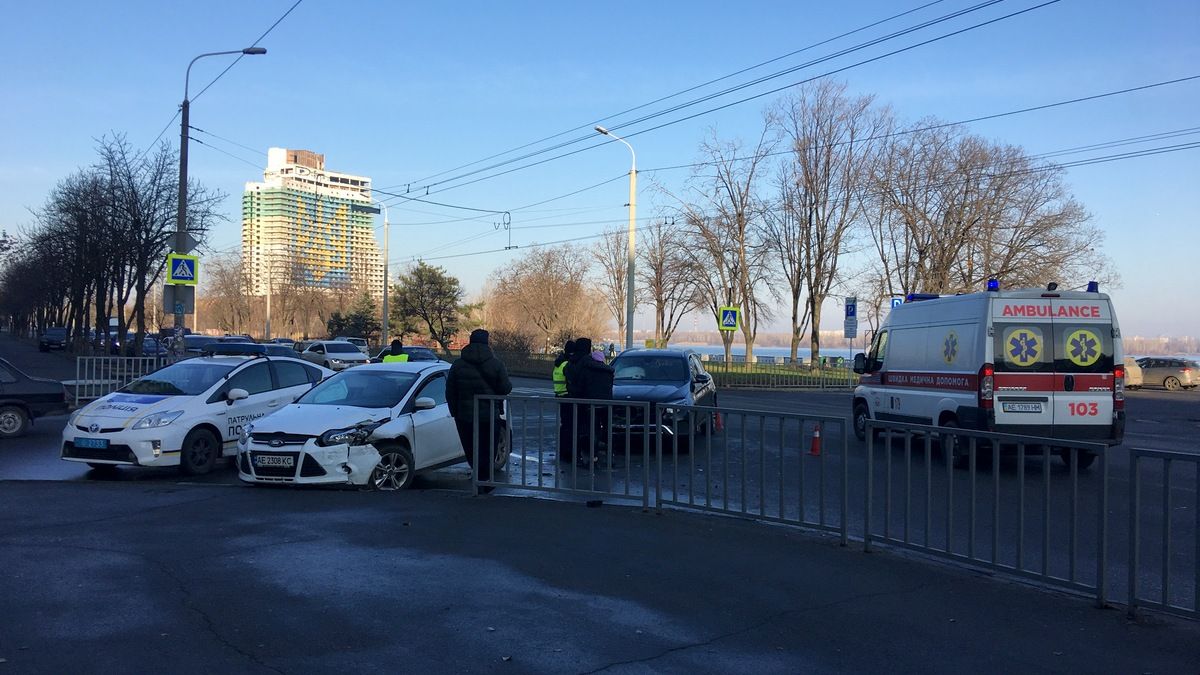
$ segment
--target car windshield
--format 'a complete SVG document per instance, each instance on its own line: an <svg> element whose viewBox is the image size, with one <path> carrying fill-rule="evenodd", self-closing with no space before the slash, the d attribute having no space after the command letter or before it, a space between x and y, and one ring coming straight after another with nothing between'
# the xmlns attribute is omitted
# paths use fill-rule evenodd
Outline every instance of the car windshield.
<svg viewBox="0 0 1200 675"><path fill-rule="evenodd" d="M168 366L136 380L119 390L125 393L167 395L197 395L203 393L232 370L233 364L192 361L188 360Z"/></svg>
<svg viewBox="0 0 1200 675"><path fill-rule="evenodd" d="M66 336L66 328L49 328L44 331L45 336L50 337L61 338Z"/></svg>
<svg viewBox="0 0 1200 675"><path fill-rule="evenodd" d="M332 342L326 344L326 349L328 353L347 353L351 354L360 353L357 347L350 343L346 342Z"/></svg>
<svg viewBox="0 0 1200 675"><path fill-rule="evenodd" d="M683 358L667 356L639 356L631 355L619 357L613 364L616 380L645 380L669 382L681 382L688 379L687 364Z"/></svg>
<svg viewBox="0 0 1200 675"><path fill-rule="evenodd" d="M414 373L385 370L368 370L361 367L350 369L332 377L318 385L297 400L298 404L331 405L339 405L369 408L392 408L398 404L416 381L418 375Z"/></svg>

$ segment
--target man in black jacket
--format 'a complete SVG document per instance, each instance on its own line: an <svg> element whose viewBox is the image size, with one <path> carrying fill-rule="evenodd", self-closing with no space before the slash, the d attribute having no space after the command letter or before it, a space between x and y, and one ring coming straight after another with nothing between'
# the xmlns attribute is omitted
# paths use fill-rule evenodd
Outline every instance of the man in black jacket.
<svg viewBox="0 0 1200 675"><path fill-rule="evenodd" d="M592 343L589 338L578 338L576 342L575 353L566 370L569 397L611 402L613 395L614 370L602 360L593 358ZM610 405L593 406L578 404L575 413L576 427L578 435L577 461L585 464L596 459L598 452L607 449L607 430L609 425Z"/></svg>
<svg viewBox="0 0 1200 675"><path fill-rule="evenodd" d="M475 395L492 395L505 396L511 393L512 386L505 366L494 354L488 343L489 335L486 330L478 329L471 333L469 344L462 350L460 358L453 363L448 374L446 392L450 414L454 419L468 463L473 465L476 428L478 430L479 466L473 467L481 480L493 480L492 461L495 455L496 443L495 434L502 432L500 416L501 406L500 401L481 401L476 411ZM491 492L490 488L480 489L484 492Z"/></svg>

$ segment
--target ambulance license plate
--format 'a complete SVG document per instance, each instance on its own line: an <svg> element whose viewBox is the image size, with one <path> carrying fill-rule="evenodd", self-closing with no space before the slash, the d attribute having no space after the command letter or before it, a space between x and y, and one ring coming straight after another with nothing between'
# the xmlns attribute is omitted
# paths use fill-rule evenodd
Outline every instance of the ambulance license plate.
<svg viewBox="0 0 1200 675"><path fill-rule="evenodd" d="M290 456L270 455L258 455L254 457L254 464L258 467L285 467L290 468L294 467L294 458Z"/></svg>
<svg viewBox="0 0 1200 675"><path fill-rule="evenodd" d="M1039 413L1043 412L1042 403L1038 402L1002 402L1002 411L1008 413Z"/></svg>

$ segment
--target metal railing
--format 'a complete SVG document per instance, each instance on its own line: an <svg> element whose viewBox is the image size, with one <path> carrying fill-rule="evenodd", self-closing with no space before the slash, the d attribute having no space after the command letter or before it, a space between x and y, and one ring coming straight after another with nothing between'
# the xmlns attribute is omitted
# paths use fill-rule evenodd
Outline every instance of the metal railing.
<svg viewBox="0 0 1200 675"><path fill-rule="evenodd" d="M1104 445L1059 439L1043 439L979 431L868 420L863 521L863 547L869 551L875 542L919 551L1094 595L1102 606L1107 600L1107 565L1108 456ZM1094 509L1080 500L1080 466L1098 460L1097 480L1087 488L1095 491ZM1051 469L1057 455L1065 461L1067 473ZM946 468L934 469L935 445ZM1007 461L1002 464L1001 453L1015 460L1015 466ZM875 468L878 455L882 455L882 470ZM877 494L876 481L883 483L882 495ZM1034 473L1033 486L1026 473ZM1065 489L1052 490L1052 484Z"/></svg>
<svg viewBox="0 0 1200 675"><path fill-rule="evenodd" d="M818 529L838 533L844 546L848 541L849 454L846 418L681 405L655 406L656 427L657 481L655 488L657 504L716 512Z"/></svg>
<svg viewBox="0 0 1200 675"><path fill-rule="evenodd" d="M704 365L720 388L771 389L850 389L858 383L858 376L848 367L826 366L804 366L793 364L775 364L709 361Z"/></svg>
<svg viewBox="0 0 1200 675"><path fill-rule="evenodd" d="M1130 450L1129 551L1127 610L1134 616L1140 606L1193 618L1200 618L1200 455L1166 451L1134 448ZM1159 484L1161 509L1156 528L1148 515L1141 512L1144 494L1143 479L1147 471L1162 473ZM1191 571L1177 574L1180 567L1187 567L1189 553ZM1190 544L1190 551L1177 548L1179 543ZM1192 482L1190 487L1176 483L1190 478ZM1153 596L1141 595L1142 590L1157 591ZM1182 476L1175 476L1173 469L1183 467ZM1143 542L1143 534L1149 534L1150 542ZM1157 548L1145 544L1158 543ZM1149 559L1143 558L1144 548ZM1177 494L1182 494L1185 499L1178 499ZM1155 543L1153 535L1160 535ZM1143 463L1152 465L1147 469Z"/></svg>
<svg viewBox="0 0 1200 675"><path fill-rule="evenodd" d="M625 402L546 397L481 395L475 398L476 411L471 452L474 489L501 487L532 491L637 501L647 510L652 505L650 468L653 459L648 436L635 433L631 421L650 419L650 404L643 402ZM482 439L496 439L498 433L511 452L504 477L497 475L497 461L480 463Z"/></svg>
<svg viewBox="0 0 1200 675"><path fill-rule="evenodd" d="M507 406L504 416L487 414L477 418L502 430L513 455L505 475L474 472L476 489L494 487L634 501L644 508L673 508L715 513L835 533L843 544L860 539L866 552L880 546L908 550L1086 595L1102 606L1127 597L1129 612L1152 609L1200 619L1200 454L1106 447L1096 443L870 420L864 445L848 439L853 428L847 418L715 407L513 396L478 398L478 405Z"/></svg>
<svg viewBox="0 0 1200 675"><path fill-rule="evenodd" d="M100 398L119 389L135 379L155 371L169 362L169 358L164 356L123 357L119 356L81 356L76 358L76 375L74 380L64 382L72 396L74 406Z"/></svg>

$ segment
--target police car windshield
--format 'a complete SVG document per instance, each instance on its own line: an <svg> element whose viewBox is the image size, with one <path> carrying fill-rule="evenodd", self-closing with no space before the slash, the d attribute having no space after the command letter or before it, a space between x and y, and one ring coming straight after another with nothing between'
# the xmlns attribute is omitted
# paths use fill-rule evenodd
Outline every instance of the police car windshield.
<svg viewBox="0 0 1200 675"><path fill-rule="evenodd" d="M646 380L664 382L681 382L688 379L687 365L684 358L664 356L639 356L631 355L618 357L613 364L616 380Z"/></svg>
<svg viewBox="0 0 1200 675"><path fill-rule="evenodd" d="M330 405L338 405L368 408L391 408L399 404L419 376L415 373L354 368L343 372L326 380L309 391L296 401L299 404Z"/></svg>
<svg viewBox="0 0 1200 675"><path fill-rule="evenodd" d="M204 361L194 361L188 360L168 366L132 382L119 391L127 393L163 395L198 395L206 391L231 371L234 365Z"/></svg>
<svg viewBox="0 0 1200 675"><path fill-rule="evenodd" d="M359 353L360 350L354 345L348 342L331 342L326 344L326 349L328 353Z"/></svg>

